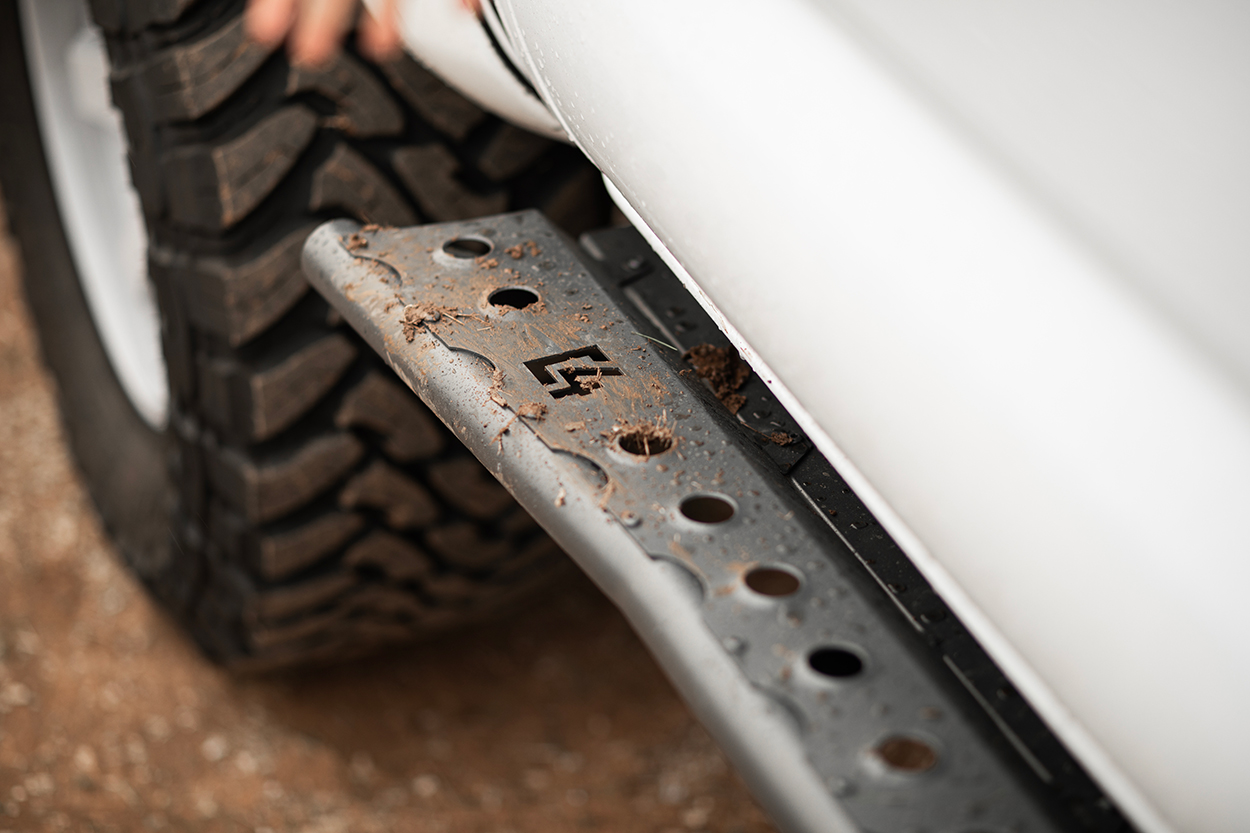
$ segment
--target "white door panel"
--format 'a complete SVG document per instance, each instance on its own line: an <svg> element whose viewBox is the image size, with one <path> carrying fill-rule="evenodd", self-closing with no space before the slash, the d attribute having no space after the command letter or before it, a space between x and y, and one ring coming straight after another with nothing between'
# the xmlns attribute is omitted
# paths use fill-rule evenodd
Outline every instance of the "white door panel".
<svg viewBox="0 0 1250 833"><path fill-rule="evenodd" d="M1050 0L1031 3L967 0L923 4L905 0L819 0L870 49L897 68L912 90L994 158L1090 246L1113 263L1115 274L1135 286L1250 387L1250 160L1250 5L1244 3L1116 0Z"/></svg>

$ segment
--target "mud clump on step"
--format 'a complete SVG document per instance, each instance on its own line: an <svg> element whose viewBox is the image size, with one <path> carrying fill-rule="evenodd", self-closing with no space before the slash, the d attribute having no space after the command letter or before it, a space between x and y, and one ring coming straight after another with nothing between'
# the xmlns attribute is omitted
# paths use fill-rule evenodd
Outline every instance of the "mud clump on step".
<svg viewBox="0 0 1250 833"><path fill-rule="evenodd" d="M404 308L401 323L406 340L410 343L413 341L418 330L423 328L428 323L438 322L443 317L443 310L437 306L429 303L408 304Z"/></svg>
<svg viewBox="0 0 1250 833"><path fill-rule="evenodd" d="M616 436L617 445L624 451L635 456L646 458L671 450L675 443L674 433L671 428L647 422L638 425L621 427Z"/></svg>
<svg viewBox="0 0 1250 833"><path fill-rule="evenodd" d="M536 421L540 421L545 418L548 412L548 406L544 404L536 402L527 402L517 408L517 416L532 419Z"/></svg>
<svg viewBox="0 0 1250 833"><path fill-rule="evenodd" d="M349 252L355 252L368 247L369 241L363 234L358 232L352 234L344 239L340 238L345 249Z"/></svg>
<svg viewBox="0 0 1250 833"><path fill-rule="evenodd" d="M750 376L750 369L733 347L717 347L707 343L694 346L683 355L683 359L692 365L697 375L708 382L717 398L722 402L731 413L736 414L746 402L746 398L737 392Z"/></svg>
<svg viewBox="0 0 1250 833"><path fill-rule="evenodd" d="M515 260L519 260L523 258L527 251L530 256L535 257L541 254L541 250L532 239L504 249L505 253Z"/></svg>

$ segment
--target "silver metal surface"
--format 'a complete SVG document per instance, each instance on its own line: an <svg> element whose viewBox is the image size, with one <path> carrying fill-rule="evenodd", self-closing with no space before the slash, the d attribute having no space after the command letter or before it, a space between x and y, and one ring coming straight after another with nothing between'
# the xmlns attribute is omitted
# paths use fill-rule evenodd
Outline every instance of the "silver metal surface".
<svg viewBox="0 0 1250 833"><path fill-rule="evenodd" d="M596 279L588 258L535 211L407 229L364 229L348 220L326 223L306 243L303 266L310 280L623 610L777 823L787 831L1035 831L1060 829L1042 811L1012 762L988 740L933 660L911 646L915 635L885 594L849 566L854 560L840 541L701 382L656 356L664 347L642 336Z"/></svg>

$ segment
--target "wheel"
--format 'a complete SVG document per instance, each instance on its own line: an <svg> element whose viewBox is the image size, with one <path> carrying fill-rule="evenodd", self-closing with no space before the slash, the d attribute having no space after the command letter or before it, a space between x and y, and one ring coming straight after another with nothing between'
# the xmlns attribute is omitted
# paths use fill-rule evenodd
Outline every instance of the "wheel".
<svg viewBox="0 0 1250 833"><path fill-rule="evenodd" d="M574 149L526 133L482 112L407 58L376 67L350 51L319 70L299 69L243 38L241 0L94 0L90 15L80 0L0 0L0 181L25 262L26 288L47 362L57 379L67 435L100 513L130 567L214 659L237 666L264 666L331 657L446 630L518 604L568 563L536 524L305 284L297 263L302 240L316 224L339 215L394 226L467 217L537 206L572 233L605 222L609 204L594 170Z"/></svg>

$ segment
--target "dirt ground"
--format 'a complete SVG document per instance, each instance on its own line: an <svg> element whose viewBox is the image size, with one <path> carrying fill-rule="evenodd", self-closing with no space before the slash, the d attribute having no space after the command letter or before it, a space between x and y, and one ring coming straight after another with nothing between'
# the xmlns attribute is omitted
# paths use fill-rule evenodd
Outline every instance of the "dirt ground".
<svg viewBox="0 0 1250 833"><path fill-rule="evenodd" d="M63 445L51 382L39 362L31 325L21 301L18 259L0 218L0 831L245 831L491 833L538 831L716 831L758 833L771 829L716 747L692 718L620 615L587 580L577 577L554 589L528 614L450 638L333 668L267 677L233 678L207 663L118 565Z"/></svg>

